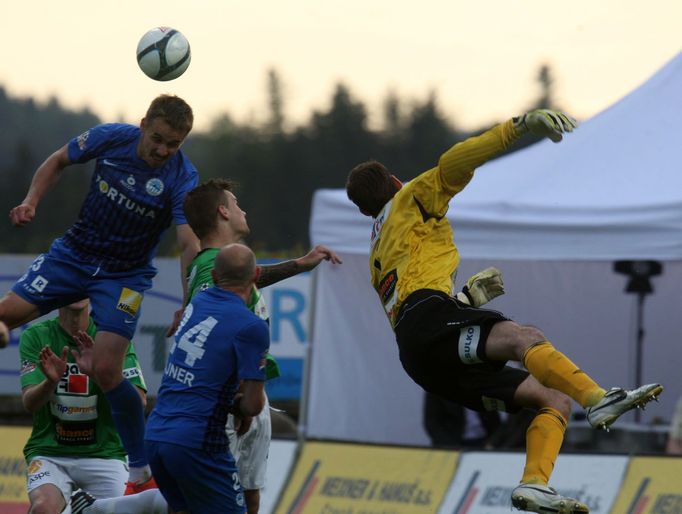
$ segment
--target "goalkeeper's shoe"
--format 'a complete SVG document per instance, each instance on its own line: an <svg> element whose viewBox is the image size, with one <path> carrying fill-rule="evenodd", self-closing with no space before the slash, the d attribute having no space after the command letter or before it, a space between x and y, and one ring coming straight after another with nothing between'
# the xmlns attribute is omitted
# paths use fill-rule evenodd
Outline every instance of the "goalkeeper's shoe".
<svg viewBox="0 0 682 514"><path fill-rule="evenodd" d="M130 482L130 481L126 483L125 496L140 493L147 490L152 489L157 489L158 487L153 477L150 477L147 481L141 482Z"/></svg>
<svg viewBox="0 0 682 514"><path fill-rule="evenodd" d="M589 513L589 508L584 504L572 498L562 496L557 491L550 487L537 484L521 484L512 491L511 499L513 507L523 511L539 513L545 514L549 513L562 514L584 514Z"/></svg>
<svg viewBox="0 0 682 514"><path fill-rule="evenodd" d="M70 499L71 510L72 514L84 514L86 509L93 504L97 499L84 490L80 489L73 494Z"/></svg>
<svg viewBox="0 0 682 514"><path fill-rule="evenodd" d="M617 418L626 412L635 408L640 408L644 409L645 404L652 400L657 400L658 395L663 391L663 387L659 384L648 384L633 390L625 390L621 388L611 388L599 402L593 406L587 409L587 417L588 421L593 428L607 429L615 422Z"/></svg>

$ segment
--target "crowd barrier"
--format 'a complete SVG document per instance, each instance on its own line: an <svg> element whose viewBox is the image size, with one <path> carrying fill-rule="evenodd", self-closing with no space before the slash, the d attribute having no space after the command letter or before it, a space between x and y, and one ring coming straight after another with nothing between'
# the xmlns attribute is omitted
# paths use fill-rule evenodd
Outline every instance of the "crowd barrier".
<svg viewBox="0 0 682 514"><path fill-rule="evenodd" d="M516 452L462 452L430 449L316 441L309 441L299 444L294 441L276 440L271 444L266 485L261 498L261 514L510 514L510 492L522 474L524 455ZM587 454L563 454L557 461L551 484L563 493L577 498L590 505L592 514L682 514L682 457L663 456L657 457ZM0 427L0 513L5 514L27 513L26 470L22 449L30 433L30 427Z"/></svg>

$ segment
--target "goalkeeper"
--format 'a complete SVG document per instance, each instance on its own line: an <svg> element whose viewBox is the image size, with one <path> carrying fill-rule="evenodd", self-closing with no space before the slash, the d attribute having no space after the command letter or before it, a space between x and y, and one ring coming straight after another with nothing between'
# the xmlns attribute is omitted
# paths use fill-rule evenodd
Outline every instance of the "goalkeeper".
<svg viewBox="0 0 682 514"><path fill-rule="evenodd" d="M403 367L410 377L425 390L474 410L499 410L514 412L522 408L536 409L537 414L528 428L526 439L526 462L520 484L512 492L512 505L520 510L566 514L588 513L588 507L577 500L563 496L547 485L562 443L573 399L587 410L587 417L593 427L606 428L625 412L648 402L663 390L659 384L650 384L631 391L615 388L606 391L553 346L538 328L516 324L496 311L481 309L452 297L452 278L459 264L459 256L446 215L450 199L468 184L477 168L528 132L558 142L576 127L576 121L562 112L537 110L498 125L486 132L456 145L442 155L437 165L404 185L379 162L370 161L359 164L350 172L346 185L347 194L362 213L375 219L370 242L370 265L371 281L380 298L395 334ZM506 366L508 360L521 362L526 370Z"/></svg>

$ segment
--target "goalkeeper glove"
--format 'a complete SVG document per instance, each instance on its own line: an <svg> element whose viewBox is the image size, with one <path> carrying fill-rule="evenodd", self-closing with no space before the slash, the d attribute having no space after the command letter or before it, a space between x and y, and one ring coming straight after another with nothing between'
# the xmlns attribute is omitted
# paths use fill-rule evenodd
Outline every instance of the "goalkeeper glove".
<svg viewBox="0 0 682 514"><path fill-rule="evenodd" d="M474 307L480 307L488 302L504 293L504 287L501 271L494 267L490 267L477 273L468 279L462 291L455 296L458 300Z"/></svg>
<svg viewBox="0 0 682 514"><path fill-rule="evenodd" d="M577 121L573 118L562 112L545 109L537 109L514 119L514 127L522 133L532 132L532 134L543 137L549 137L553 142L557 143L561 141L564 133L571 132L577 127Z"/></svg>

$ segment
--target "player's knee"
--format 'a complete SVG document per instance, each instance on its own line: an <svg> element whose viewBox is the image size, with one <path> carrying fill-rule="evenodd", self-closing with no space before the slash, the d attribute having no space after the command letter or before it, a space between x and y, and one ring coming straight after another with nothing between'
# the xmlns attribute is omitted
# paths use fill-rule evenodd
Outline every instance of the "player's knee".
<svg viewBox="0 0 682 514"><path fill-rule="evenodd" d="M517 338L517 343L516 347L520 358L522 358L527 349L533 345L547 340L543 332L536 327L527 325L525 326L520 326Z"/></svg>
<svg viewBox="0 0 682 514"><path fill-rule="evenodd" d="M65 506L63 505L57 505L51 498L41 497L36 499L32 502L30 507L29 514L59 514Z"/></svg>
<svg viewBox="0 0 682 514"><path fill-rule="evenodd" d="M102 359L93 362L93 377L102 390L106 392L114 388L123 380L122 368L118 363L103 359Z"/></svg>
<svg viewBox="0 0 682 514"><path fill-rule="evenodd" d="M569 420L571 412L572 407L572 403L570 398L565 394L550 388L548 396L547 406L557 411L567 420Z"/></svg>

